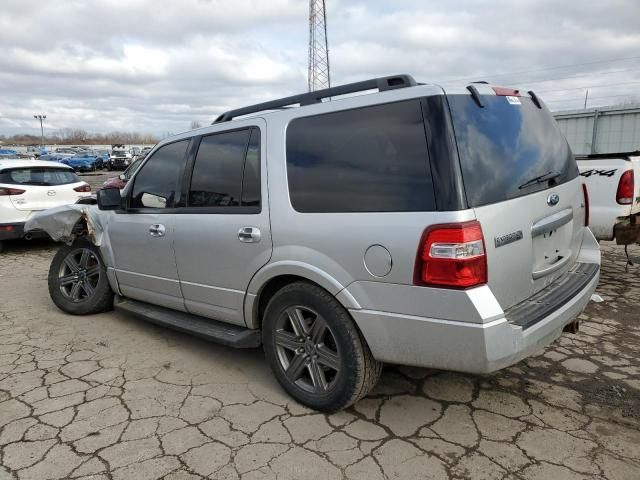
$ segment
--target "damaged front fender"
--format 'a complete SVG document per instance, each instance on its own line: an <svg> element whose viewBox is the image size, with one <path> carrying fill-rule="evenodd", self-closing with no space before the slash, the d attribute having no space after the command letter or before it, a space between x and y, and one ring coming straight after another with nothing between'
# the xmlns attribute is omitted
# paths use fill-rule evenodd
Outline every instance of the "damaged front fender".
<svg viewBox="0 0 640 480"><path fill-rule="evenodd" d="M56 207L39 212L29 218L25 225L25 231L44 230L54 241L71 242L78 236L87 236L95 246L102 246L104 242L104 232L108 216L106 212L101 211L94 205L73 204Z"/></svg>

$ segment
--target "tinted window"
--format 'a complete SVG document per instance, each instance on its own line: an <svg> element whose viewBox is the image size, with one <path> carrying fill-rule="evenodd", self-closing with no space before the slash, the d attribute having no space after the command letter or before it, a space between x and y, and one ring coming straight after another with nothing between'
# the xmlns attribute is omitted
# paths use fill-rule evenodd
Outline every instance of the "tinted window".
<svg viewBox="0 0 640 480"><path fill-rule="evenodd" d="M249 145L247 150L243 177L242 198L242 205L249 206L260 206L260 198L261 194L260 183L260 132L258 128L254 128L252 131Z"/></svg>
<svg viewBox="0 0 640 480"><path fill-rule="evenodd" d="M510 103L505 96L482 96L484 108L480 108L469 95L448 95L468 203L473 207L502 201L529 194L572 179L578 175L578 169L569 147L551 114L546 108L538 109L528 97L519 97L519 103ZM518 188L530 179L552 172L561 174L551 182L538 183L524 188Z"/></svg>
<svg viewBox="0 0 640 480"><path fill-rule="evenodd" d="M134 208L165 208L172 207L185 164L185 154L189 141L184 140L161 147L141 168L135 177L130 206Z"/></svg>
<svg viewBox="0 0 640 480"><path fill-rule="evenodd" d="M290 123L287 136L287 171L291 201L294 208L301 212L369 212L392 211L427 211L435 209L435 203L420 101L407 101L297 119Z"/></svg>
<svg viewBox="0 0 640 480"><path fill-rule="evenodd" d="M19 168L1 172L0 175L0 183L6 184L23 185L48 186L62 185L67 184L76 183L81 181L77 175L72 171L66 169L43 167L33 167L29 168Z"/></svg>
<svg viewBox="0 0 640 480"><path fill-rule="evenodd" d="M239 206L241 201L243 164L251 130L246 129L207 136L202 138L195 161L189 195L189 206L198 207Z"/></svg>

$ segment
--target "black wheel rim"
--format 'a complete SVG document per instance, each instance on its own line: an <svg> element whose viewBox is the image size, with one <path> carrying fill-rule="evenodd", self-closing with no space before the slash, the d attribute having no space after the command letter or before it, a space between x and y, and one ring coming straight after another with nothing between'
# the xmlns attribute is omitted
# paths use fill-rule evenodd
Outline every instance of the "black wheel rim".
<svg viewBox="0 0 640 480"><path fill-rule="evenodd" d="M328 392L334 386L341 368L341 355L334 335L326 321L321 315L307 307L299 306L291 306L282 312L276 323L275 338L276 353L281 367L289 380L300 388L310 393L321 394Z"/></svg>
<svg viewBox="0 0 640 480"><path fill-rule="evenodd" d="M88 300L94 295L100 280L102 274L100 261L97 255L91 250L87 248L79 248L70 252L64 259L59 271L58 278L59 287L61 292L65 298L75 303L79 303Z"/></svg>

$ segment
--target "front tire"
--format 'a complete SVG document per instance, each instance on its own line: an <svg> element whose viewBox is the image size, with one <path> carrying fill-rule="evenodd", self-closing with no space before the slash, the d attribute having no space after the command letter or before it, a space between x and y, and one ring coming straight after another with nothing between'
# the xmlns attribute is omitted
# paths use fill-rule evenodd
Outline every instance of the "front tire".
<svg viewBox="0 0 640 480"><path fill-rule="evenodd" d="M281 386L297 401L314 409L325 412L334 412L349 406L365 396L376 384L381 374L382 364L374 359L364 339L348 313L333 296L319 286L305 282L297 282L285 286L274 295L266 307L263 324L263 343L266 358Z"/></svg>
<svg viewBox="0 0 640 480"><path fill-rule="evenodd" d="M65 245L61 247L54 257L51 264L48 277L48 286L50 295L56 306L67 313L75 315L85 315L103 312L112 308L114 295L109 285L106 273L106 268L100 254L99 248L94 245L86 238L77 238L72 245Z"/></svg>

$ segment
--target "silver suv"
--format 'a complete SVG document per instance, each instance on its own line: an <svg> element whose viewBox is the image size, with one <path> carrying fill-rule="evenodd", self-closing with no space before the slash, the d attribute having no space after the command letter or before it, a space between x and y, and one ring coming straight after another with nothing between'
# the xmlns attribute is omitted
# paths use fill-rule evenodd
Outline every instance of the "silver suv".
<svg viewBox="0 0 640 480"><path fill-rule="evenodd" d="M382 362L482 373L510 366L557 338L566 326L573 327L598 284L600 257L598 245L587 226L588 205L571 151L548 110L535 94L477 83L455 89L417 83L408 75L371 80L273 101L224 113L210 126L171 137L156 146L124 189L99 190L97 210L82 217L100 221L76 226L76 241L63 247L54 258L49 275L51 297L60 308L72 314L89 314L115 307L148 320L230 346L244 348L264 347L266 358L282 387L301 403L322 411L337 411L364 397L380 377Z"/></svg>

